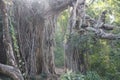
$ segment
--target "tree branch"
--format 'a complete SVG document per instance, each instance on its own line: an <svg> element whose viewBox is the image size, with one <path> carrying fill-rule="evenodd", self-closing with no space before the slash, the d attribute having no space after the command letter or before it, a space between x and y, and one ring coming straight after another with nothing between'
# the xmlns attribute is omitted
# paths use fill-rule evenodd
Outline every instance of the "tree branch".
<svg viewBox="0 0 120 80"><path fill-rule="evenodd" d="M108 24L106 24L98 23L103 25L99 25L99 28L106 30L112 30L116 27L115 26ZM97 24L97 21L89 16L90 15L86 15L85 18L92 26L95 24Z"/></svg>
<svg viewBox="0 0 120 80"><path fill-rule="evenodd" d="M47 16L61 13L62 11L68 8L68 6L71 6L73 2L77 1L75 0L47 0L47 1L49 5L50 6L47 6L45 11L44 12L45 17L47 14Z"/></svg>
<svg viewBox="0 0 120 80"><path fill-rule="evenodd" d="M115 26L108 24L103 24L103 26L99 27L106 30L112 30L116 27Z"/></svg>
<svg viewBox="0 0 120 80"><path fill-rule="evenodd" d="M103 39L107 39L111 40L120 39L120 35L118 34L106 33L101 29L96 29L92 27L87 27L86 30L89 31L93 31L96 35L98 37Z"/></svg>
<svg viewBox="0 0 120 80"><path fill-rule="evenodd" d="M23 78L19 70L16 68L12 66L5 65L0 63L0 72L4 74L9 76L10 77L15 80L23 80Z"/></svg>

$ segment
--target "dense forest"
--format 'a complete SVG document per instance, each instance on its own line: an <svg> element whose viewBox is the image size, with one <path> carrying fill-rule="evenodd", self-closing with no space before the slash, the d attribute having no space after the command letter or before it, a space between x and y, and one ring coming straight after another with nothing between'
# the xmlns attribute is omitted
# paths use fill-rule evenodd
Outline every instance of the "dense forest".
<svg viewBox="0 0 120 80"><path fill-rule="evenodd" d="M120 40L120 1L118 0L0 0L0 80L120 80Z"/></svg>

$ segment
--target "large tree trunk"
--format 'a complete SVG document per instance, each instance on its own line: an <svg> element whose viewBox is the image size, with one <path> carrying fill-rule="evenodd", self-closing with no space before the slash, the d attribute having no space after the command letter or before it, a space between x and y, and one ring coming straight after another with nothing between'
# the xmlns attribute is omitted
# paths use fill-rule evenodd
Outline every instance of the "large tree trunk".
<svg viewBox="0 0 120 80"><path fill-rule="evenodd" d="M33 77L40 73L55 74L54 55L54 47L55 43L54 43L55 23L57 22L55 22L57 14L58 14L64 10L70 5L74 6L73 9L74 9L72 15L72 20L70 24L72 27L72 29L69 30L71 36L71 30L74 35L75 30L72 30L73 28L77 30L81 30L81 28L82 26L84 30L89 30L89 29L99 34L98 36L105 38L111 38L116 39L115 35L107 34L103 31L104 30L98 29L102 26L98 26L89 28L90 27L87 28L81 25L85 24L85 14L84 10L85 6L85 0L13 0L13 11L14 21L15 19L14 27L16 30L18 43L19 45L19 50L23 59L24 63L25 72L28 77ZM15 58L13 53L13 49L11 39L9 33L9 25L7 11L6 7L8 7L5 4L6 0L0 0L0 3L1 9L3 13L3 19L4 31L3 35L4 43L6 50L8 61L12 67L7 66L2 64L0 64L0 71L5 74L10 76L15 80L23 80L23 78L20 71L17 67L16 59ZM71 69L76 72L77 71L85 72L84 59L84 55L81 53L84 53L78 50L80 49L76 47L70 48L71 44L72 45L71 41L68 40L67 44L66 45L66 68ZM12 72L11 73L8 69L12 70L10 69L13 68L17 69ZM78 26L74 26L77 24L77 20L75 19L78 19ZM75 3L72 2L76 1L75 2ZM3 71L5 70L6 72Z"/></svg>
<svg viewBox="0 0 120 80"><path fill-rule="evenodd" d="M14 9L15 9L14 12L15 19L17 23L15 28L17 29L18 39L20 50L21 54L24 59L26 71L26 74L30 76L34 76L39 73L44 72L48 74L55 74L54 54L54 42L55 24L56 24L55 20L57 19L56 15L63 11L63 10L67 8L67 6L74 0L66 0L68 1L60 0L55 0L51 1L47 0L40 0L38 3L37 1L29 2L29 0L27 1L23 1L19 0L17 1L15 0Z"/></svg>
<svg viewBox="0 0 120 80"><path fill-rule="evenodd" d="M0 63L0 72L7 75L13 79L16 80L23 80L23 77L19 69L18 68L15 58L13 51L11 39L9 31L9 27L8 16L9 18L7 11L8 11L7 8L7 4L4 0L0 0L0 8L2 13L2 17L3 31L3 41L6 53L8 60L8 64L11 66L5 65Z"/></svg>
<svg viewBox="0 0 120 80"><path fill-rule="evenodd" d="M55 16L67 8L67 6L71 4L74 0L40 0L39 2L34 0L13 0L13 11L14 21L15 19L14 27L17 33L17 38L19 46L20 53L22 57L25 64L24 69L25 67L25 72L28 77L33 77L37 75L39 73L44 72L48 74L55 74L54 54L54 47L55 43L54 42L55 24L56 22L54 21L58 18ZM10 35L6 35L6 36L9 40L6 42L9 44L8 46L11 51L11 55L9 60L12 66L16 67L17 64L13 53L11 41L9 37L10 37ZM4 24L7 28L9 24L7 19L5 18L3 19L7 20ZM8 34L9 34L9 29L8 31L4 31ZM5 17L8 17L6 16L7 12L5 12ZM20 78L17 80L21 80L24 78ZM6 46L6 50L8 50L7 48ZM3 69L2 66L1 69ZM2 4L1 2L0 4ZM4 10L3 8L2 10Z"/></svg>

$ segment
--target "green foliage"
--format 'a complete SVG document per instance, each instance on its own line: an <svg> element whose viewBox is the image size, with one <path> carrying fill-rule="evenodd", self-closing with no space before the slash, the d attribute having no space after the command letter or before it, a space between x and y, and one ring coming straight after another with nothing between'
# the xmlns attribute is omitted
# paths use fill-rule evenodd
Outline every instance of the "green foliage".
<svg viewBox="0 0 120 80"><path fill-rule="evenodd" d="M86 75L85 80L101 80L101 79L97 72L91 71L87 72Z"/></svg>
<svg viewBox="0 0 120 80"><path fill-rule="evenodd" d="M60 79L63 80L101 80L101 78L98 74L97 72L91 71L87 72L86 75L80 74L81 73L76 74L78 73L73 73L72 71L68 71L68 72L62 75Z"/></svg>
<svg viewBox="0 0 120 80"><path fill-rule="evenodd" d="M56 33L55 38L56 42L55 53L55 63L57 67L63 67L64 65L64 45L63 47L65 32L66 34L67 23L69 15L68 16L68 11L67 10L62 13L61 14L59 18L58 19L57 27L56 30L55 35Z"/></svg>
<svg viewBox="0 0 120 80"><path fill-rule="evenodd" d="M14 51L18 53L19 49L18 48L16 36L14 28L12 22L11 18L9 18L10 26L10 30L13 42L14 50Z"/></svg>
<svg viewBox="0 0 120 80"><path fill-rule="evenodd" d="M71 48L74 47L79 47L79 49L85 53L88 53L88 65L89 63L88 70L90 71L85 74L87 75L77 74L71 72L68 72L65 74L61 76L61 80L79 80L79 79L75 79L76 77L80 77L81 79L81 75L83 80L120 80L120 45L120 41L118 40L114 40L114 41L99 39L95 37L93 37L95 36L91 33L86 35L82 35L76 34L70 36L73 38L70 38L71 44L72 42ZM106 19L106 23L109 23L114 25L119 26L120 25L120 18L119 20L120 14L120 1L118 0L94 0L95 1L91 4L87 3L89 4L86 11L89 15L96 19L98 19L100 14L105 10L107 10L108 11ZM56 42L57 48L55 49L56 61L57 65L61 65L61 63L63 60L63 54L60 53L64 53L63 47L61 41L62 43L64 39L64 35L63 33L65 32L67 23L68 16L66 12L64 12L62 16L59 18L58 23L59 27L56 34ZM110 32L119 33L120 31L119 27L118 26L115 30L114 30ZM88 1L92 1L93 0L88 0ZM65 35L66 37L69 35ZM60 62L58 61L61 60ZM62 64L63 66L63 63Z"/></svg>
<svg viewBox="0 0 120 80"><path fill-rule="evenodd" d="M68 40L70 40L70 43L72 43L71 47L78 47L82 52L82 50L86 50L90 49L90 47L91 45L89 44L94 42L93 38L93 34L89 34L81 35L75 34L70 36L72 37Z"/></svg>
<svg viewBox="0 0 120 80"><path fill-rule="evenodd" d="M110 41L106 40L97 40L96 44L90 44L92 45L91 49L93 54L91 54L89 55L90 59L89 61L90 67L89 69L96 71L97 71L100 76L102 76L103 80L119 80L120 78L119 79L120 66L119 59L120 61L119 54L120 56L119 50L120 52L120 47L119 40ZM107 10L107 14L106 23L108 23L116 25L120 25L120 18L119 20L120 13L119 15L120 9L120 1L118 0L96 0L91 4L90 4L87 10L87 13L93 17L98 19L99 16L102 11ZM120 30L118 27L113 31L111 32L118 33L120 32Z"/></svg>
<svg viewBox="0 0 120 80"><path fill-rule="evenodd" d="M68 71L68 72L62 75L60 79L63 80L84 80L84 75L80 74L76 74L71 71Z"/></svg>
<svg viewBox="0 0 120 80"><path fill-rule="evenodd" d="M106 20L107 18L106 22L109 23L116 25L116 24L119 25L120 25L119 21L120 22L119 16L120 18L120 13L119 15L120 11L120 1L118 0L94 0L92 4L91 3L87 8L87 13L90 15L95 18L98 18L102 11L103 12L105 10L107 10L107 15L106 15L107 17ZM87 1L89 5L89 2L92 0L87 0Z"/></svg>

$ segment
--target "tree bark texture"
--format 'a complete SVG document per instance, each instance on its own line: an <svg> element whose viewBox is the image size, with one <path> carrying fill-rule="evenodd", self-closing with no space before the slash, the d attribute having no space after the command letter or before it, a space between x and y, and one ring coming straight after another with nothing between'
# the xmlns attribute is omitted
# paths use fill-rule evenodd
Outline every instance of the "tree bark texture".
<svg viewBox="0 0 120 80"><path fill-rule="evenodd" d="M45 24L44 31L43 36L44 34L43 41L43 69L44 67L43 72L45 71L45 73L50 74L55 74L55 70L54 57L54 53L55 39L55 29L57 18L56 16L51 16L46 19L45 20Z"/></svg>
<svg viewBox="0 0 120 80"><path fill-rule="evenodd" d="M17 66L17 65L14 55L12 46L11 39L9 31L9 24L7 10L7 5L5 1L3 0L1 0L0 3L0 8L2 13L2 17L3 31L3 41L5 48L6 53L8 60L9 65L12 65L10 66L5 65L1 64L0 65L0 72L4 74L9 75L12 79L17 80L23 80L22 74L21 73ZM10 71L13 70L13 72Z"/></svg>
<svg viewBox="0 0 120 80"><path fill-rule="evenodd" d="M73 11L71 17L72 20L71 20L69 24L70 24L69 35L74 34L76 33L75 29L77 30L81 30L82 28L85 30L91 30L97 33L97 34L101 33L98 36L105 38L111 38L111 34L107 34L103 32L104 31L100 29L98 30L96 27L101 28L100 25L95 27L96 28L89 28L87 25L87 28L84 26L81 25L86 24L85 18L85 0L13 0L13 14L15 22L14 27L16 30L18 43L19 45L20 53L23 59L25 64L24 69L25 67L25 72L28 77L33 77L40 73L55 74L54 55L54 47L55 43L54 39L55 31L55 25L57 17L57 15L68 7L68 5L72 5L73 7ZM66 59L65 57L66 63L66 68L71 69L76 72L77 71L85 72L84 56L79 50L77 47L75 47L71 48L72 44L68 38L68 43L67 41L65 49L66 51ZM6 52L10 65L15 67L16 68L17 68L17 64L14 56L13 51L11 40L11 38L9 34L9 25L7 11L6 6L4 2L4 0L0 0L0 3L1 9L3 13L3 26L4 24L3 35L4 42L6 49L7 52ZM112 25L111 28L104 24L104 27L104 28L111 29L112 29ZM16 79L19 80L23 80L22 76L21 75L20 79L17 73L16 75L19 79ZM3 66L6 66L4 65L0 65L1 72L3 72ZM113 34L112 37L112 38L116 39ZM18 68L17 71L19 71L19 74L21 74ZM76 26L78 20L78 26ZM71 38L71 36L68 37ZM7 66L6 71L8 67Z"/></svg>
<svg viewBox="0 0 120 80"><path fill-rule="evenodd" d="M7 63L7 58L4 46L2 45L4 45L3 42L3 29L2 25L3 27L2 22L2 18L1 9L0 12L0 63L5 64Z"/></svg>
<svg viewBox="0 0 120 80"><path fill-rule="evenodd" d="M24 61L25 65L25 72L28 77L33 77L38 73L44 72L49 74L55 74L54 55L54 44L55 46L54 40L55 26L56 14L58 14L67 8L68 4L69 6L73 0L65 0L67 1L61 0L56 0L50 1L52 0L47 0L33 1L32 2L28 0L24 1L25 0L13 0L13 9L14 15L15 25L14 25L17 32L17 36L20 52ZM7 8L5 4L4 6L4 3L0 3L3 4L2 8L1 8L3 11L3 23L5 27L4 28L4 43L6 48L9 64L17 68L17 65L13 52L12 44L10 35L9 34L9 29L8 25L9 25L7 12L6 8ZM21 75L21 78L18 77L19 79L15 78L18 80L22 80L23 79ZM3 64L2 66L1 64L1 72L3 68L2 69ZM18 69L19 73L20 75L20 71Z"/></svg>
<svg viewBox="0 0 120 80"><path fill-rule="evenodd" d="M20 73L19 69L16 68L12 66L6 65L0 63L0 73L4 74L10 77L14 80L24 80L21 74Z"/></svg>
<svg viewBox="0 0 120 80"><path fill-rule="evenodd" d="M28 0L27 1L21 0L23 1L19 0L18 1L14 0L14 15L16 23L15 28L17 32L17 36L19 44L21 54L24 59L25 64L26 74L30 76L34 76L39 73L44 72L48 74L55 74L54 56L54 38L55 26L56 14L58 14L63 10L67 8L67 7L71 2L71 0L66 1L62 0L52 0L54 1L48 0L40 0L39 2L37 1L32 1L32 2Z"/></svg>
<svg viewBox="0 0 120 80"><path fill-rule="evenodd" d="M107 24L105 24L105 17L106 11L103 11L101 15L99 17L97 21L94 19L86 15L85 8L85 0L77 0L75 4L73 5L73 9L71 11L70 15L70 19L68 29L68 33L69 37L66 44L65 49L65 64L66 68L75 72L80 71L82 73L84 73L86 71L86 67L85 63L84 54L82 53L85 53L78 48L80 47L72 46L75 44L71 42L71 39L75 38L71 36L84 36L84 34L89 34L88 30L89 31L92 31L96 34L93 36L97 36L99 38L112 40L116 39L120 39L120 35L118 34L116 35L111 33L107 33L104 31L109 30L113 30L113 28L114 26ZM90 24L87 23L89 22Z"/></svg>
<svg viewBox="0 0 120 80"><path fill-rule="evenodd" d="M82 33L83 32L79 33L75 31L77 30L81 30L82 23L83 24L85 24L85 19L84 21L85 17L85 8L84 10L85 6L85 0L77 0L75 4L74 3L73 8L70 14L69 25L68 24L68 29L67 31L69 36L65 45L65 65L66 69L71 70L74 72L78 72L85 73L86 69L85 61L84 56L83 50L82 52L78 46L75 46L74 42L72 41L72 38L75 38L71 36L78 36L83 35L84 32ZM78 34L80 35L76 35L76 33Z"/></svg>
<svg viewBox="0 0 120 80"><path fill-rule="evenodd" d="M70 41L68 41L65 46L65 66L66 72L68 70L72 70L74 72L78 72L85 73L86 71L86 65L85 61L84 57L85 59L84 53L85 52L83 52L77 47L73 47L74 44Z"/></svg>

